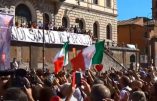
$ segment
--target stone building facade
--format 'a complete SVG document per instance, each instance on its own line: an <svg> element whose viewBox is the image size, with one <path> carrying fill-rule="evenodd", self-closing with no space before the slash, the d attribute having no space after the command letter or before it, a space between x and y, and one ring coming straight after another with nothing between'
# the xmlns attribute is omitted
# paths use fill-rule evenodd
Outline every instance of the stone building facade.
<svg viewBox="0 0 157 101"><path fill-rule="evenodd" d="M59 27L64 25L68 28L72 26L78 26L82 29L87 31L91 30L94 36L98 38L98 40L107 40L114 41L116 44L117 40L117 1L115 0L61 0L0 0L0 12L7 14L14 15L14 25L16 25L16 23L20 24L25 23L36 23L36 24L44 22L50 23L54 26ZM43 50L43 45L39 43L32 43L24 42L12 41L11 44L11 58L16 57L20 62L29 63L32 68L40 67L40 63L42 63L43 57L46 64L52 64L52 60L55 55L60 49L62 47L62 43L58 45L54 44L48 44L50 45L45 44L44 48L45 46L44 52L45 56L44 58L42 54ZM85 46L77 45L71 45L69 51L70 56L72 59L72 47L76 47L78 50L83 48Z"/></svg>
<svg viewBox="0 0 157 101"><path fill-rule="evenodd" d="M103 39L107 39L107 34L106 36L107 30L107 26L110 26L111 30L110 34L111 34L109 38L108 39L112 40L116 42L117 42L117 18L116 20L117 13L116 4L116 0L110 0L111 2L111 8L108 8L104 6L105 2L103 2L102 1L109 1L107 0L99 0L100 2L100 5L98 5L90 3L86 6L86 2L80 2L80 6L74 6L74 8L73 10L73 6L69 5L72 0L67 0L59 10L58 14L56 16L56 25L62 26L61 25L62 17L65 16L69 19L69 25L75 25L75 20L78 18L83 21L84 27L87 31L90 30L93 32L93 24L96 23L98 27L98 34L97 32L98 39L105 40ZM74 4L76 4L75 1ZM67 10L67 12L64 11ZM102 2L102 3L101 5L101 1Z"/></svg>
<svg viewBox="0 0 157 101"><path fill-rule="evenodd" d="M138 47L140 50L140 55L143 55L145 59L142 60L146 60L144 65L143 63L143 66L149 67L147 66L154 65L156 68L157 66L157 0L152 0L152 19L146 18L145 18L146 20L141 19L137 18L129 19L130 20L120 21L118 24L118 42L123 42L133 44L137 43L139 47ZM138 36L137 34L138 32ZM125 33L125 37L124 35ZM149 15L150 17L150 14Z"/></svg>
<svg viewBox="0 0 157 101"><path fill-rule="evenodd" d="M148 50L148 41L146 37L145 38L146 33L150 32L149 31L146 26L147 22L148 20L149 22L149 19L144 17L134 17L136 18L132 18L127 20L118 21L118 29L117 33L118 35L118 43L120 44L124 44L124 45L128 44L132 44L136 46L139 50L139 60L141 61L139 61L141 65L143 65L147 64Z"/></svg>
<svg viewBox="0 0 157 101"><path fill-rule="evenodd" d="M107 38L107 29L108 28L108 29L110 28L109 34L111 34L108 38L116 42L117 42L117 4L116 0L97 0L96 1L98 1L97 4L92 3L95 1L96 0L80 0L81 1L73 0L65 0L64 2L60 2L59 0L14 0L0 0L0 11L14 15L15 15L15 20L16 22L19 17L16 17L20 15L20 13L23 15L25 15L20 12L25 11L29 12L24 14L26 15L24 16L29 16L30 14L30 21L38 23L39 22L43 22L43 13L47 15L48 15L49 21L50 22L51 22L56 26L62 26L62 18L65 17L66 17L67 23L68 25L66 26L70 27L72 25L76 25L76 19L78 19L82 21L83 23L83 28L88 31L89 30L91 30L93 33L93 25L95 22L98 28L98 38L103 40ZM24 8L24 10L18 10L22 8ZM107 7L107 3L109 2L108 6ZM107 26L109 26L109 28L108 27Z"/></svg>

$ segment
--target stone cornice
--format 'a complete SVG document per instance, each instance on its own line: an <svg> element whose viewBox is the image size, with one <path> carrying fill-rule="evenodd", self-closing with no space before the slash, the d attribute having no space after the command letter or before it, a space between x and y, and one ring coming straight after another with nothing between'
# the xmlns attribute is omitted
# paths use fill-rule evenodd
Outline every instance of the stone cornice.
<svg viewBox="0 0 157 101"><path fill-rule="evenodd" d="M110 12L101 11L89 8L77 5L73 4L71 4L64 2L62 5L71 7L75 9L78 8L76 9L86 10L88 12L92 11L93 12L100 14L111 16L116 17L118 16L118 14L108 13ZM114 10L118 10L116 9L111 9ZM99 6L99 5L98 4L98 6ZM113 10L113 12L114 12L114 11Z"/></svg>

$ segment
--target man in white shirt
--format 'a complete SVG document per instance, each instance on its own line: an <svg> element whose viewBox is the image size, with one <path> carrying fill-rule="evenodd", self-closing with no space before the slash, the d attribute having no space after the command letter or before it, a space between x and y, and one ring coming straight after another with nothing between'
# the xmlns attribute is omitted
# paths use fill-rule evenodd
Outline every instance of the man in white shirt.
<svg viewBox="0 0 157 101"><path fill-rule="evenodd" d="M11 69L18 69L19 67L18 62L17 64L16 58L13 58L13 62L11 64Z"/></svg>

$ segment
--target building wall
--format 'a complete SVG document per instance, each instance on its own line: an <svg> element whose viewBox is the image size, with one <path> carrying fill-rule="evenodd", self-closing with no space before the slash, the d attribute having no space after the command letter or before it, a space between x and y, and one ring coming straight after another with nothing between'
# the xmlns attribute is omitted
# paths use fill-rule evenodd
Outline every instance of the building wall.
<svg viewBox="0 0 157 101"><path fill-rule="evenodd" d="M123 44L130 43L130 33L129 26L118 26L117 35L118 33L118 43L120 44L125 43Z"/></svg>
<svg viewBox="0 0 157 101"><path fill-rule="evenodd" d="M0 0L0 8L3 12L8 14L15 15L15 10L18 5L23 4L27 6L30 10L32 17L32 22L34 22L38 23L39 21L43 22L43 13L47 13L50 17L50 21L56 25L54 26L61 26L62 24L62 19L65 15L68 19L69 26L74 25L75 25L75 19L77 18L81 18L84 22L86 31L90 30L93 31L93 26L94 22L97 22L99 26L99 33L98 38L103 41L106 37L106 26L111 23L112 29L112 40L117 43L117 17L116 19L117 13L117 5L116 0L111 0L111 8L106 7L106 0L99 0L98 4L94 4L93 5L92 0L85 0L84 2L80 2L80 6L76 1L77 0L66 0L66 1L62 3L53 1L54 0L37 0L39 1L33 0ZM11 58L16 57L18 61L22 62L26 62L28 63L34 68L38 67L42 67L42 62L43 58L42 51L42 45L40 44L26 43L15 42L11 42ZM52 65L52 61L57 52L61 49L62 45L57 46L53 45L48 46L47 44L45 47L45 62L46 64L50 64L50 68ZM76 46L79 50L85 47L82 46ZM70 58L72 58L72 52L70 49Z"/></svg>
<svg viewBox="0 0 157 101"><path fill-rule="evenodd" d="M117 14L117 0L111 0L111 7L107 7L106 3L107 5L107 0L98 0L98 4L94 4L93 1L94 0L86 0L82 1L80 0L80 2L79 6L82 7L83 7L96 10L109 13L113 14ZM76 0L65 0L65 3L76 5L78 5L78 1Z"/></svg>
<svg viewBox="0 0 157 101"><path fill-rule="evenodd" d="M143 54L146 52L147 42L146 37L145 39L144 35L146 31L146 30L143 26L131 24L129 25L122 25L118 26L118 43L130 44L134 44L137 45L137 48L140 49L140 53Z"/></svg>
<svg viewBox="0 0 157 101"><path fill-rule="evenodd" d="M56 26L61 26L62 24L62 17L65 16L69 19L70 26L71 25L75 25L75 20L76 18L80 18L83 19L85 26L85 28L87 31L90 30L93 32L93 26L94 22L98 22L99 28L99 33L98 37L101 41L102 40L106 39L106 28L108 24L111 24L112 28L112 40L116 42L117 42L117 21L116 17L103 14L101 14L97 12L93 12L84 10L79 8L73 9L67 6L61 6L61 8L56 16L56 21L55 19L56 23L55 21ZM68 10L66 16L65 13L64 13L67 8Z"/></svg>
<svg viewBox="0 0 157 101"><path fill-rule="evenodd" d="M152 15L153 19L157 20L157 0L152 0Z"/></svg>
<svg viewBox="0 0 157 101"><path fill-rule="evenodd" d="M98 0L98 4L93 4L93 1L91 0L85 0L84 2L80 2L80 4L79 6L76 0L66 0L65 2L61 3L50 2L51 0L44 1L42 0L39 2L32 0L12 0L11 2L0 0L1 4L0 8L5 10L9 12L11 14L15 15L15 11L16 7L20 4L24 4L30 9L32 17L32 22L43 22L43 16L42 18L43 12L48 14L50 18L50 21L54 23L57 26L61 26L62 24L62 17L65 16L69 19L69 26L71 25L75 25L75 19L77 18L81 18L84 20L85 28L87 31L89 30L93 31L93 26L94 22L97 22L99 26L99 31L98 35L99 39L104 40L106 37L106 26L109 24L111 24L112 30L112 37L111 39L115 42L117 42L117 17L116 19L117 13L117 4L116 0L111 0L111 6L109 9L106 5L106 0ZM54 13L57 12L56 14Z"/></svg>

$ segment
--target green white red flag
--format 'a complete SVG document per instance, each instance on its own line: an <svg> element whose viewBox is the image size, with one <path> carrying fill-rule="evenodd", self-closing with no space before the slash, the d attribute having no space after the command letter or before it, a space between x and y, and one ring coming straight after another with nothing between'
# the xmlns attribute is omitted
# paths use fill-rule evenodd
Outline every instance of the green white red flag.
<svg viewBox="0 0 157 101"><path fill-rule="evenodd" d="M60 72L63 67L64 66L65 66L69 63L68 60L68 42L64 43L64 45L61 50L57 53L53 61L55 70L55 74L56 73Z"/></svg>
<svg viewBox="0 0 157 101"><path fill-rule="evenodd" d="M97 42L97 43L86 48L79 52L77 56L71 60L71 63L74 70L78 70L80 69L85 70L90 68L92 64L101 64L103 58L104 48L104 41L99 41L101 42Z"/></svg>

